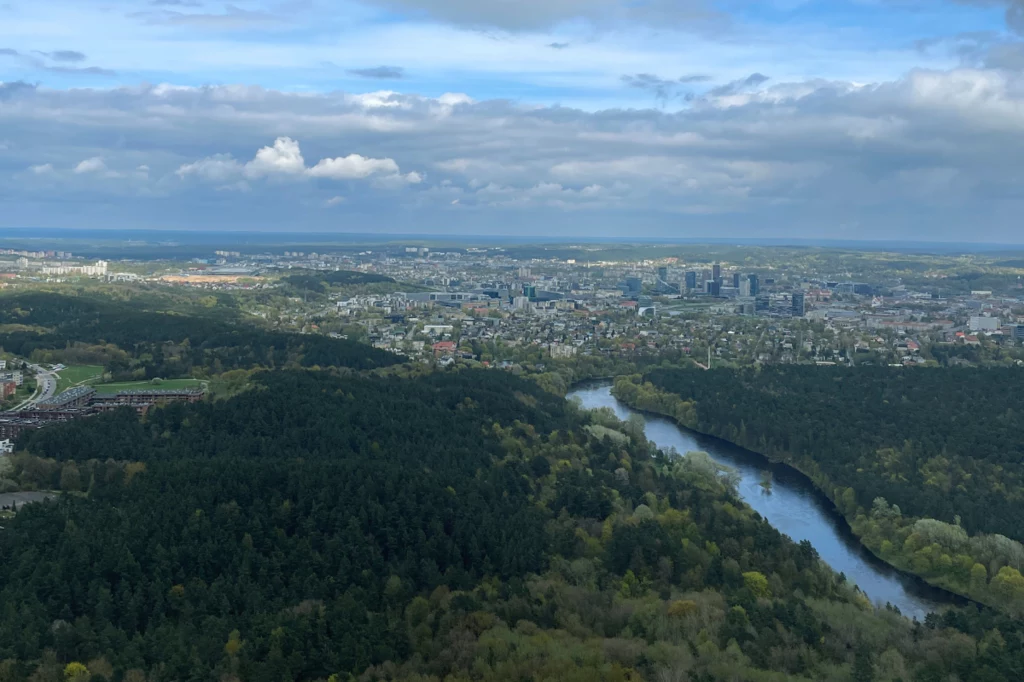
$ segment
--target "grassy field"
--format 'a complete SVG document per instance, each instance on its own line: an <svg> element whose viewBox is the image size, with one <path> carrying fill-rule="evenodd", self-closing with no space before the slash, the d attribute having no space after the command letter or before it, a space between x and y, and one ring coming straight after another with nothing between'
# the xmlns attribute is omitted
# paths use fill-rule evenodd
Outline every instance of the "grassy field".
<svg viewBox="0 0 1024 682"><path fill-rule="evenodd" d="M158 383L147 381L128 382L101 384L94 384L98 394L113 394L121 391L151 389L172 390L191 388L201 388L205 382L196 379L171 379L163 380Z"/></svg>
<svg viewBox="0 0 1024 682"><path fill-rule="evenodd" d="M97 379L101 377L103 372L103 366L95 366L85 365L83 366L70 366L58 373L57 390L58 393L74 386L87 382L91 379Z"/></svg>

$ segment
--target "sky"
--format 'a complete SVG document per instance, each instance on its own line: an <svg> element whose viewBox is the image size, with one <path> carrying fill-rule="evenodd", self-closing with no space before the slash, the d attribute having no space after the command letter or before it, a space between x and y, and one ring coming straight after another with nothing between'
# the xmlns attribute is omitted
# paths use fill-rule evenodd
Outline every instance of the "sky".
<svg viewBox="0 0 1024 682"><path fill-rule="evenodd" d="M0 232L5 227L249 230L597 237L842 239L1024 243L1024 0L232 0L0 0Z"/></svg>

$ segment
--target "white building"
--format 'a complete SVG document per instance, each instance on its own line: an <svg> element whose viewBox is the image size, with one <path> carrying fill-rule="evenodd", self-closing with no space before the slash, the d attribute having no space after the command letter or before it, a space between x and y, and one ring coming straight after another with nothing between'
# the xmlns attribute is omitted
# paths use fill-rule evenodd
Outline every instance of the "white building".
<svg viewBox="0 0 1024 682"><path fill-rule="evenodd" d="M971 331L997 331L1000 327L1000 319L995 317L979 316L973 316L969 318L969 327Z"/></svg>
<svg viewBox="0 0 1024 682"><path fill-rule="evenodd" d="M23 385L24 379L23 373L20 371L13 371L7 372L0 373L0 381L12 381L19 387Z"/></svg>
<svg viewBox="0 0 1024 682"><path fill-rule="evenodd" d="M73 274L80 274L91 277L106 277L108 268L108 262L100 260L95 265L73 266L68 265L48 266L41 267L40 273L44 275L54 275L59 276Z"/></svg>

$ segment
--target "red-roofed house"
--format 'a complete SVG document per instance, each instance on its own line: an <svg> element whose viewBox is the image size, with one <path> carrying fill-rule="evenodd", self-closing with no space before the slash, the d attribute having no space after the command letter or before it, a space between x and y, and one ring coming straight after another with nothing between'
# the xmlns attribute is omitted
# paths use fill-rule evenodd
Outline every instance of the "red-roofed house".
<svg viewBox="0 0 1024 682"><path fill-rule="evenodd" d="M448 355L452 355L457 347L453 341L443 341L433 344L433 348L435 356Z"/></svg>

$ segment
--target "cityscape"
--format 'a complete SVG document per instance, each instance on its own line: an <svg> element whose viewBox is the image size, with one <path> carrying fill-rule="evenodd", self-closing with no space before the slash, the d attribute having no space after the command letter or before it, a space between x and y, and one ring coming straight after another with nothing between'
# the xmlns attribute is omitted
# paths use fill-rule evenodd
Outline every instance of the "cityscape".
<svg viewBox="0 0 1024 682"><path fill-rule="evenodd" d="M0 682L1023 682L1024 668L1024 0L0 0Z"/></svg>

